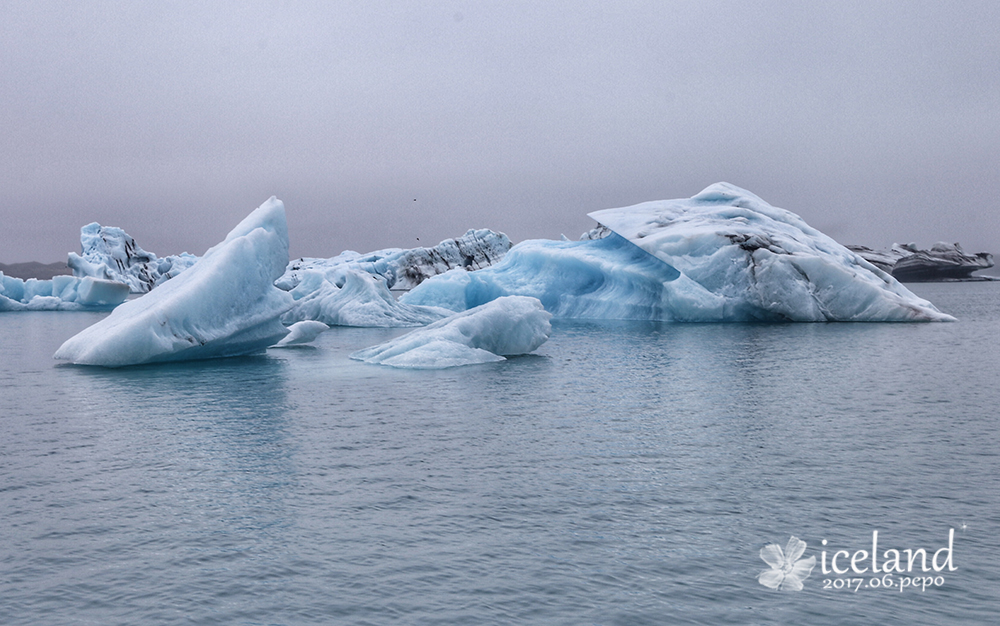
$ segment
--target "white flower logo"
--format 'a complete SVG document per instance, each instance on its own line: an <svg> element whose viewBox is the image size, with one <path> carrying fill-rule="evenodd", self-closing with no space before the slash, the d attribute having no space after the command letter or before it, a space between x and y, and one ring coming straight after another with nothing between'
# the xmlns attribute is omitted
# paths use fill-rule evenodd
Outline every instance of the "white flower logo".
<svg viewBox="0 0 1000 626"><path fill-rule="evenodd" d="M812 556L807 559L800 559L806 548L807 543L791 535L784 551L778 544L769 544L760 550L760 556L771 568L760 573L757 578L761 584L772 589L790 589L798 591L803 589L802 581L810 575L816 563L816 557Z"/></svg>

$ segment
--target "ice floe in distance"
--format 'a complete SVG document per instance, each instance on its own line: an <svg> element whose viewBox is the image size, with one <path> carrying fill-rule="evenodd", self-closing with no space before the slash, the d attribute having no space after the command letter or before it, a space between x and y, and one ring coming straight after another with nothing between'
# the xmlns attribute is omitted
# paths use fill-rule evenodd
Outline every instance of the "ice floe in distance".
<svg viewBox="0 0 1000 626"><path fill-rule="evenodd" d="M67 275L59 275L47 280L29 279L25 280L7 276L0 272L0 311L30 311L51 310L70 311L111 309L125 301L129 294L129 287L124 283L90 277L81 278Z"/></svg>
<svg viewBox="0 0 1000 626"><path fill-rule="evenodd" d="M994 263L993 255L986 252L971 254L966 253L959 243L937 242L928 250L919 249L915 243L901 244L896 243L888 250L873 250L864 246L846 246L874 265L889 273L902 282L928 282L958 280L988 280L992 278L974 275L976 271L993 267Z"/></svg>

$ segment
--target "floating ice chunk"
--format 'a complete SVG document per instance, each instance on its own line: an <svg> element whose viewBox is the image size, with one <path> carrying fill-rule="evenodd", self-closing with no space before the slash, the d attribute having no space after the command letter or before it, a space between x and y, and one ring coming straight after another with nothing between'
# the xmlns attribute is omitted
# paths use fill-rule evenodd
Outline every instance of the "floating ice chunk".
<svg viewBox="0 0 1000 626"><path fill-rule="evenodd" d="M329 329L329 326L321 322L310 320L304 320L288 326L289 334L272 347L279 348L303 345L310 343L320 334Z"/></svg>
<svg viewBox="0 0 1000 626"><path fill-rule="evenodd" d="M195 263L198 257L187 253L159 258L154 254L146 251L136 245L135 240L119 227L103 227L95 222L81 228L82 256L70 252L67 263L77 277L94 277L128 284L133 293L145 293L157 285L175 276Z"/></svg>
<svg viewBox="0 0 1000 626"><path fill-rule="evenodd" d="M499 261L511 247L511 243L505 234L485 229L474 230L470 229L463 236L443 241L436 246L407 249L392 248L361 254L350 250L330 259L306 258L298 259L289 263L287 271L276 284L279 288L290 290L296 287L308 271L322 271L331 281L347 268L362 271L383 279L389 289L411 289L426 279L455 268L474 270L485 268Z"/></svg>
<svg viewBox="0 0 1000 626"><path fill-rule="evenodd" d="M22 279L6 276L0 271L0 311L75 310L103 310L112 308L125 301L129 294L129 286L123 283L87 277L81 278L65 275L54 276L52 280Z"/></svg>
<svg viewBox="0 0 1000 626"><path fill-rule="evenodd" d="M556 317L682 321L944 321L953 319L902 286L899 282L807 224L794 213L773 207L749 192L721 182L690 199L653 202L589 214L612 232L606 237L575 242L530 241L515 245L500 264L463 276L451 273L430 279L401 298L401 302L462 310L507 294L536 296Z"/></svg>
<svg viewBox="0 0 1000 626"><path fill-rule="evenodd" d="M551 332L550 315L537 299L519 296L500 297L489 303L454 315L380 345L358 351L351 355L351 359L402 368L435 369L505 360L504 356L530 353L547 340Z"/></svg>
<svg viewBox="0 0 1000 626"><path fill-rule="evenodd" d="M80 280L76 289L77 297L76 301L85 306L116 306L126 300L128 296L127 285L121 282L99 279L91 277L85 277Z"/></svg>
<svg viewBox="0 0 1000 626"><path fill-rule="evenodd" d="M331 326L390 327L423 326L447 316L452 312L438 308L409 305L398 302L388 290L384 280L369 273L347 268L340 268L336 274L312 270L306 271L299 276L299 284L290 293L296 300L294 307L282 318L285 324L305 320L315 320Z"/></svg>
<svg viewBox="0 0 1000 626"><path fill-rule="evenodd" d="M219 244L210 249L195 265L142 297L119 306L108 317L66 341L55 354L55 358L82 364L115 367L152 362L212 358L261 352L289 334L279 318L294 304L289 294L272 285L283 272L288 260L288 237L283 203L273 197L247 217Z"/></svg>

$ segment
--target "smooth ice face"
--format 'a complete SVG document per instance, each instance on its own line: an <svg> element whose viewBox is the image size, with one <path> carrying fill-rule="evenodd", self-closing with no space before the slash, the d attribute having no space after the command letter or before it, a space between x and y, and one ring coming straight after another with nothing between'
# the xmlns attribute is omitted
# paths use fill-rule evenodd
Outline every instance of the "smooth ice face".
<svg viewBox="0 0 1000 626"><path fill-rule="evenodd" d="M118 307L108 317L66 341L55 354L55 358L81 364L115 367L152 362L226 357L261 352L289 333L279 319L293 304L289 294L273 286L274 281L283 273L288 259L288 237L283 203L272 197L237 226L223 242L213 247L192 267L143 296Z"/></svg>
<svg viewBox="0 0 1000 626"><path fill-rule="evenodd" d="M769 205L749 192L721 182L690 199L651 202L629 207L595 212L590 215L613 232L605 238L575 242L531 241L516 245L500 264L465 276L450 273L428 280L402 298L405 303L442 306L460 310L503 295L518 294L538 297L556 317L604 319L638 319L697 322L784 321L944 321L953 319L902 286L899 282L807 224L798 215Z"/></svg>
<svg viewBox="0 0 1000 626"><path fill-rule="evenodd" d="M198 257L187 253L159 258L137 246L135 240L119 227L103 227L95 222L81 228L81 256L70 252L67 263L77 277L94 277L128 284L133 293L145 293L157 285L175 276L195 263Z"/></svg>
<svg viewBox="0 0 1000 626"><path fill-rule="evenodd" d="M129 286L123 283L89 277L57 276L50 280L23 279L6 276L0 271L0 311L79 310L103 310L113 308L126 300L129 294Z"/></svg>
<svg viewBox="0 0 1000 626"><path fill-rule="evenodd" d="M537 299L519 296L508 296L499 298L481 306L454 315L385 343L353 353L351 359L402 368L435 369L505 360L504 356L530 353L547 340L551 332L550 315Z"/></svg>
<svg viewBox="0 0 1000 626"><path fill-rule="evenodd" d="M308 270L298 276L299 284L290 292L295 301L294 307L282 317L285 323L313 320L332 326L379 327L396 327L423 326L448 316L451 312L437 308L409 305L398 302L388 290L384 280L366 272L341 267L337 273Z"/></svg>

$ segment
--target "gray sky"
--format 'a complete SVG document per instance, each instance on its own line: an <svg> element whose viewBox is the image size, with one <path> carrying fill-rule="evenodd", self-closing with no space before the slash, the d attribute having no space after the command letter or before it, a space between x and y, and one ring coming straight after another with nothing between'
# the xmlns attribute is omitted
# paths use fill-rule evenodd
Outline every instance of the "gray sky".
<svg viewBox="0 0 1000 626"><path fill-rule="evenodd" d="M895 242L960 241L968 251L1000 251L1000 2L841 1L515 2L53 2L0 0L0 190L4 192L0 262L57 261L79 248L79 227L92 221L124 228L146 249L161 255L188 251L199 255L272 194L286 202L293 256L332 256L343 250L432 244L476 226L504 231L513 239L575 237L593 225L586 212L649 200L691 196L715 181L729 181L801 216L841 242L883 247Z"/></svg>

